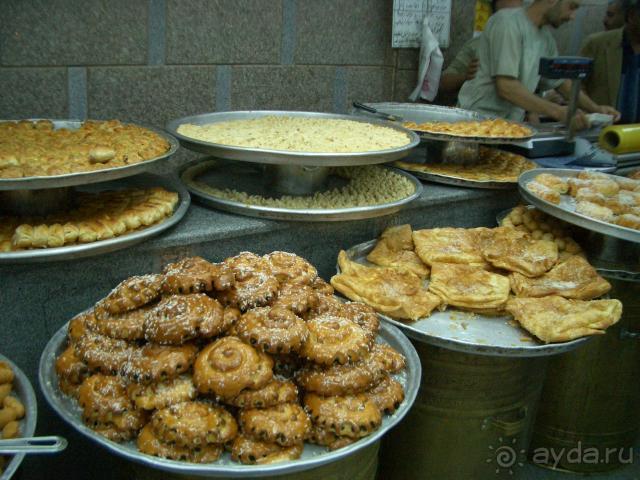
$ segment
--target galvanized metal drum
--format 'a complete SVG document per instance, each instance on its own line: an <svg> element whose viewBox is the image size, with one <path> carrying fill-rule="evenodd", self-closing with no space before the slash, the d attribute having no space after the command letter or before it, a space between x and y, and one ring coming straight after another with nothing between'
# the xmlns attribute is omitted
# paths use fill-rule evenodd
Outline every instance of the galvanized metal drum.
<svg viewBox="0 0 640 480"><path fill-rule="evenodd" d="M512 478L515 472L525 461L532 425L545 371L546 358L514 358L467 354L415 342L423 368L422 380L415 404L403 421L383 439L380 458L379 478L420 479L440 480L457 478L485 480L489 478Z"/></svg>
<svg viewBox="0 0 640 480"><path fill-rule="evenodd" d="M606 334L598 337L581 348L554 358L550 360L530 450L530 460L537 465L583 473L611 470L633 462L634 456L633 447L640 431L640 328L640 274L634 279L624 274L599 271L612 285L611 297L620 299L623 304L623 314L619 323L609 328Z"/></svg>

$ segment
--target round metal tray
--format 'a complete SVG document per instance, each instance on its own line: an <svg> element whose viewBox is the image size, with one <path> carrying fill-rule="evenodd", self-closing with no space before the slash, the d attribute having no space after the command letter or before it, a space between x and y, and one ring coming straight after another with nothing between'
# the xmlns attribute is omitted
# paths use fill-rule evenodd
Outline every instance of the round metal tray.
<svg viewBox="0 0 640 480"><path fill-rule="evenodd" d="M169 132L177 137L183 146L191 150L216 156L220 158L258 163L279 164L294 164L308 166L340 166L363 165L388 162L402 158L408 154L410 150L419 144L420 139L414 132L394 123L376 119L364 118L348 115L311 112L284 111L237 111L229 112L208 113L185 117L171 121L166 127ZM206 142L181 135L177 131L179 126L186 123L200 125L239 120L247 120L260 118L267 116L282 116L315 119L340 119L372 124L394 129L407 135L410 141L405 145L397 148L365 152L340 153L301 152L240 147Z"/></svg>
<svg viewBox="0 0 640 480"><path fill-rule="evenodd" d="M409 173L419 179L431 182L468 188L493 189L516 189L518 185L517 182L483 181L472 180L451 176L441 174L429 173L402 167L401 165L393 164L398 168Z"/></svg>
<svg viewBox="0 0 640 480"><path fill-rule="evenodd" d="M13 391L12 395L16 395L21 401L25 408L25 416L20 422L20 437L30 437L34 436L37 422L37 403L34 391L27 377L11 360L0 354L0 361L8 363L11 367L14 373ZM5 467L4 471L0 475L0 480L6 480L10 479L17 469L26 454L22 453L13 455Z"/></svg>
<svg viewBox="0 0 640 480"><path fill-rule="evenodd" d="M160 161L170 157L179 149L179 144L175 138L163 131L146 125L137 125L157 133L170 144L169 150L162 155L148 160L130 165L93 171L73 173L53 176L28 177L11 179L0 178L0 190L21 190L46 189L81 185L108 181L135 175L146 170ZM51 121L56 129L62 128L73 129L79 128L84 122L79 120L34 119L28 121L47 120ZM1 123L13 120L0 120Z"/></svg>
<svg viewBox="0 0 640 480"><path fill-rule="evenodd" d="M179 193L179 202L172 216L154 225L113 238L84 244L75 244L61 247L25 250L10 252L0 252L0 264L31 263L76 259L111 252L128 247L141 242L156 235L178 223L186 213L190 204L190 197L189 193L178 179L170 177L165 177L153 174L143 174L141 175L112 182L101 183L100 185L90 185L80 190L92 192L133 187L146 188L158 186Z"/></svg>
<svg viewBox="0 0 640 480"><path fill-rule="evenodd" d="M568 195L561 195L561 203L556 205L540 198L527 190L527 184L531 181L538 175L542 173L547 173L555 175L562 178L569 178L576 177L580 172L575 170L567 169L534 169L521 174L518 181L520 194L524 199L544 212L552 216L586 229L632 242L640 243L640 230L636 230L597 220L575 212L576 205L574 199Z"/></svg>
<svg viewBox="0 0 640 480"><path fill-rule="evenodd" d="M196 464L169 460L147 455L138 451L133 441L121 444L108 440L86 426L81 419L81 410L76 401L62 393L59 388L55 367L55 358L65 349L67 333L66 323L54 335L45 347L40 360L39 371L39 380L42 392L50 405L62 418L81 434L113 453L129 460L165 471L181 474L212 477L243 478L295 473L321 466L348 456L376 442L405 416L415 401L421 379L421 367L417 352L408 339L395 327L382 324L377 340L390 345L406 357L406 368L393 377L403 385L405 392L405 400L394 414L384 416L381 427L370 435L344 448L329 452L323 447L306 443L301 459L269 465L244 465L233 462L228 453L224 453L220 460L211 464Z"/></svg>
<svg viewBox="0 0 640 480"><path fill-rule="evenodd" d="M417 123L438 122L478 121L496 119L497 117L459 108L436 105L405 103L385 102L387 103L366 103L365 105L372 107L382 112L401 117L405 121L409 121ZM531 130L532 134L526 137L493 137L467 136L432 133L414 130L423 140L450 141L469 143L504 144L518 143L531 139L536 133L535 129L520 122L508 121L519 125L525 126ZM379 118L372 114L359 109L352 109L356 114L370 118Z"/></svg>
<svg viewBox="0 0 640 480"><path fill-rule="evenodd" d="M194 179L198 177L207 184L221 188L232 188L257 194L268 194L269 192L264 184L264 176L258 165L253 165L246 163L228 162L215 160L196 161L186 165L181 174L182 181L199 202L217 209L248 216L270 219L293 221L311 221L315 222L356 220L384 216L398 211L404 206L419 197L423 188L421 183L416 179L402 170L392 169L409 180L414 184L414 193L404 199L382 205L329 209L298 209L270 207L251 205L216 197L200 189Z"/></svg>
<svg viewBox="0 0 640 480"><path fill-rule="evenodd" d="M569 342L545 344L525 330L517 326L517 322L509 315L501 316L486 316L475 313L449 309L442 311L435 310L429 317L412 322L404 322L379 314L385 320L398 327L408 336L419 341L451 350L474 354L507 357L529 357L548 356L570 351L585 343L590 338L581 338ZM366 265L372 265L366 259L367 254L373 249L378 240L372 240L349 248L346 252L350 260Z"/></svg>

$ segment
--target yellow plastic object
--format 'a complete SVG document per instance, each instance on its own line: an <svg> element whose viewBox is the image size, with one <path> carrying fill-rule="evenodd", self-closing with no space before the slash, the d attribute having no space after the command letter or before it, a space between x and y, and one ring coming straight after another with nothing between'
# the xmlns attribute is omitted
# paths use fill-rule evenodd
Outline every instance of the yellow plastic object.
<svg viewBox="0 0 640 480"><path fill-rule="evenodd" d="M610 126L602 130L599 137L599 145L603 148L615 154L620 154L636 152L640 152L640 124L628 124L626 125Z"/></svg>

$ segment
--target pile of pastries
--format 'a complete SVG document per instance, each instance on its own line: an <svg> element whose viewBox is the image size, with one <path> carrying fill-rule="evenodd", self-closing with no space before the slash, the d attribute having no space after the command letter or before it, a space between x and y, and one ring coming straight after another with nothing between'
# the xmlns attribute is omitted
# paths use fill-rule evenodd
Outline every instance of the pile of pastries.
<svg viewBox="0 0 640 480"><path fill-rule="evenodd" d="M395 166L407 170L458 178L467 180L488 182L487 181L516 183L520 174L528 170L536 168L536 164L520 155L488 147L479 146L479 159L475 162L466 164L448 163L428 163L424 164L401 161L395 162Z"/></svg>
<svg viewBox="0 0 640 480"><path fill-rule="evenodd" d="M553 204L560 205L563 196L571 196L571 203L575 203L575 212L597 220L633 229L640 230L640 180L606 174L598 172L582 171L576 177L564 178L548 173L539 174L527 184L527 189L535 195Z"/></svg>
<svg viewBox="0 0 640 480"><path fill-rule="evenodd" d="M602 334L606 328L619 320L623 305L617 300L593 300L608 292L612 286L579 254L573 254L566 249L563 255L559 255L559 242L541 238L537 239L525 231L510 226L493 228L438 228L413 231L408 224L387 228L367 258L371 266L354 261L342 250L337 258L341 272L330 280L335 289L349 298L366 303L381 313L397 319L414 321L427 318L436 309L452 308L487 315L511 314L525 329L544 342L563 342L587 335Z"/></svg>
<svg viewBox="0 0 640 480"><path fill-rule="evenodd" d="M6 252L33 249L60 247L67 245L89 243L117 237L133 231L146 228L172 216L179 199L179 195L159 187L144 189L127 189L94 193L76 192L74 200L77 206L73 209L42 217L0 216L0 252Z"/></svg>
<svg viewBox="0 0 640 480"><path fill-rule="evenodd" d="M350 444L380 428L383 415L395 411L404 399L403 385L391 376L404 368L406 358L387 344L375 342L380 323L374 309L360 303L342 303L333 296L333 288L319 277L315 268L304 259L291 253L277 252L261 256L246 251L215 264L194 256L165 266L162 273L133 277L123 281L94 307L70 320L68 328L68 346L55 361L61 391L77 399L85 424L107 438L117 442L135 440L141 453L182 461L208 463L215 461L227 448L233 460L247 464L263 464L296 459L301 456L306 441L336 449Z"/></svg>
<svg viewBox="0 0 640 480"><path fill-rule="evenodd" d="M46 120L26 121L0 122L0 178L12 178L52 176L120 167L145 161L162 155L170 149L170 144L160 135L148 129L114 120L104 121L86 121L78 129L54 128L53 122Z"/></svg>
<svg viewBox="0 0 640 480"><path fill-rule="evenodd" d="M5 362L0 362L0 439L12 439L20 436L20 425L19 420L25 417L25 408L21 401L15 396L11 395L13 389L14 373L10 365ZM0 473L2 473L6 460L4 456L0 456Z"/></svg>
<svg viewBox="0 0 640 480"><path fill-rule="evenodd" d="M496 119L492 120L472 121L442 122L428 122L422 123L408 122L404 122L403 126L414 131L465 137L489 137L512 138L524 138L532 136L533 133L531 129L520 124L501 119Z"/></svg>
<svg viewBox="0 0 640 480"><path fill-rule="evenodd" d="M183 124L178 127L177 132L184 136L212 143L233 146L273 150L303 152L342 153L368 152L402 147L410 143L409 135L399 130L362 121L328 118L277 116L271 115L253 119L228 121L201 125Z"/></svg>

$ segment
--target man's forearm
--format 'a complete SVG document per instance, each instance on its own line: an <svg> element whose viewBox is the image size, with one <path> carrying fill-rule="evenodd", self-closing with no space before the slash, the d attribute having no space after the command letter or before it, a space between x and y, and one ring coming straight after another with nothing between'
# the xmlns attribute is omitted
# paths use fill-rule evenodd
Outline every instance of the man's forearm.
<svg viewBox="0 0 640 480"><path fill-rule="evenodd" d="M579 94L577 105L584 110L588 112L594 112L598 110L598 106L582 89ZM571 92L571 81L565 80L557 89L563 96L568 102L570 100Z"/></svg>
<svg viewBox="0 0 640 480"><path fill-rule="evenodd" d="M439 88L439 91L446 93L453 93L459 91L466 79L466 74L448 73L450 74L444 73L441 77Z"/></svg>
<svg viewBox="0 0 640 480"><path fill-rule="evenodd" d="M496 88L499 96L504 99L526 111L548 116L557 119L560 115L559 110L559 106L553 103L533 94L527 90L521 82L516 79L508 77L496 77Z"/></svg>

